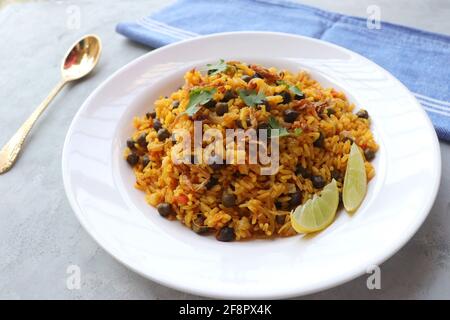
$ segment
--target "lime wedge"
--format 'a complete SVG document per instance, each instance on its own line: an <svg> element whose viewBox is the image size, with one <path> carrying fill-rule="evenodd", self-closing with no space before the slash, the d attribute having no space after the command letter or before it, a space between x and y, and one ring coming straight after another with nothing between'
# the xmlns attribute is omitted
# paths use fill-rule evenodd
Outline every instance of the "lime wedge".
<svg viewBox="0 0 450 320"><path fill-rule="evenodd" d="M291 224L295 231L299 233L308 233L320 231L327 227L333 220L335 216L339 202L339 191L335 180L333 179L318 195L314 195L314 197L298 207L291 214Z"/></svg>
<svg viewBox="0 0 450 320"><path fill-rule="evenodd" d="M363 200L366 194L367 188L367 179L363 156L361 151L357 145L353 142L350 152L345 175L343 187L343 203L346 210L351 213L355 211L359 207Z"/></svg>

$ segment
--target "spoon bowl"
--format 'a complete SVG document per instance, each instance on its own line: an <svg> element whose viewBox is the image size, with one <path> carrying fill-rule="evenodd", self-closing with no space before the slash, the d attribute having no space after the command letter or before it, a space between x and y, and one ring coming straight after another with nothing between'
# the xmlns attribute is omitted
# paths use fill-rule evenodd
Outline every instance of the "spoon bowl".
<svg viewBox="0 0 450 320"><path fill-rule="evenodd" d="M68 51L64 60L61 66L62 78L67 81L70 81L79 79L90 73L97 63L101 52L101 41L96 35L87 35L81 39Z"/></svg>
<svg viewBox="0 0 450 320"><path fill-rule="evenodd" d="M85 76L93 70L97 63L101 53L101 41L96 35L86 35L75 43L67 53L62 63L61 68L62 79L52 90L44 100L22 125L18 130L3 147L0 151L0 174L7 172L14 164L31 129L40 116L45 110L51 101L64 86L68 82L79 79Z"/></svg>

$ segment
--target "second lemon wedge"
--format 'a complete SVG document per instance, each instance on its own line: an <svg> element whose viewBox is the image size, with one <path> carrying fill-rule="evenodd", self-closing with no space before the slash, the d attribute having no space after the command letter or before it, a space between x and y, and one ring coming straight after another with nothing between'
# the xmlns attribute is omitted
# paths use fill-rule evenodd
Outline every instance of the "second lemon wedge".
<svg viewBox="0 0 450 320"><path fill-rule="evenodd" d="M323 190L312 198L307 201L302 205L296 208L291 214L291 224L295 231L299 233L307 233L316 232L324 229L331 224L335 217L339 202L339 193L336 181L334 179L329 184L325 186Z"/></svg>
<svg viewBox="0 0 450 320"><path fill-rule="evenodd" d="M359 207L363 200L366 194L367 188L367 179L363 155L356 143L353 143L350 152L345 175L343 187L343 203L346 210L351 213L355 211Z"/></svg>

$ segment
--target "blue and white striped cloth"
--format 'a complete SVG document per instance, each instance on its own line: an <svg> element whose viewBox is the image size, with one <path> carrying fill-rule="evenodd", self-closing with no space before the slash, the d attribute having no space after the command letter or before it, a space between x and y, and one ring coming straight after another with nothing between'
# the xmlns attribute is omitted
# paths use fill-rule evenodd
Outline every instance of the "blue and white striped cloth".
<svg viewBox="0 0 450 320"><path fill-rule="evenodd" d="M325 40L350 49L374 61L392 73L414 93L430 117L440 138L450 142L450 37L383 22L380 29L369 29L365 19L329 12L284 0L223 0L219 1L201 0L180 0L152 15L135 22L126 22L117 24L117 31L129 38L155 48L201 35L229 31L278 31L308 36Z"/></svg>

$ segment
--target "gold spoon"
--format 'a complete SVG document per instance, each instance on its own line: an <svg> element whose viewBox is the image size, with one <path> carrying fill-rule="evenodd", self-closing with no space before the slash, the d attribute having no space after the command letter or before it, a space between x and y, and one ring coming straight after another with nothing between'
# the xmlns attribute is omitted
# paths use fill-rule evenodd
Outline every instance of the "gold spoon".
<svg viewBox="0 0 450 320"><path fill-rule="evenodd" d="M64 60L61 66L62 79L53 89L50 93L0 151L0 174L9 170L15 162L26 138L34 124L52 100L63 87L67 83L71 81L77 80L85 76L91 72L97 63L101 52L101 40L95 35L86 35L75 43L73 47L68 51Z"/></svg>

